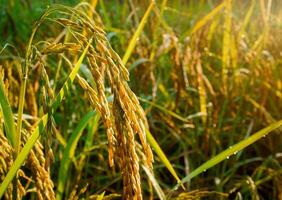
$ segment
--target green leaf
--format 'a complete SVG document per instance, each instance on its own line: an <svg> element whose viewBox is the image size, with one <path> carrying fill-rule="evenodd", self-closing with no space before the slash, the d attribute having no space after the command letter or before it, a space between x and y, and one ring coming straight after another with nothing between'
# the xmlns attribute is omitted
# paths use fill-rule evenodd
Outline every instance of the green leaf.
<svg viewBox="0 0 282 200"><path fill-rule="evenodd" d="M138 27L130 41L130 42L122 59L123 64L126 65L127 62L131 55L133 50L135 47L139 37L142 32L144 27L147 22L149 15L150 14L153 7L155 3L155 1L153 0L151 0L151 2L144 15Z"/></svg>
<svg viewBox="0 0 282 200"><path fill-rule="evenodd" d="M258 140L264 137L272 131L278 128L282 125L282 120L279 121L274 123L273 123L267 127L259 131L242 141L227 149L209 160L190 173L190 174L181 180L181 182L176 185L174 189L178 188L180 184L183 184L187 182L198 175L210 168L214 166L224 160L229 158L231 156L237 154L237 152L242 150L248 146L252 144Z"/></svg>
<svg viewBox="0 0 282 200"><path fill-rule="evenodd" d="M198 21L197 22L192 29L193 30L189 30L185 32L181 38L185 38L186 37L190 34L192 34L199 30L200 29L211 20L225 7L226 2L224 1L215 8L208 14L204 17L202 18Z"/></svg>
<svg viewBox="0 0 282 200"><path fill-rule="evenodd" d="M105 192L104 192L100 194L97 198L97 200L103 200Z"/></svg>
<svg viewBox="0 0 282 200"><path fill-rule="evenodd" d="M64 193L65 184L70 163L73 159L75 154L75 150L77 146L79 140L82 134L82 133L86 126L89 122L96 114L96 112L92 111L91 111L82 118L77 127L72 134L69 140L68 141L67 145L63 154L63 156L59 170L58 187L57 191L56 198L58 200L62 199L63 191Z"/></svg>
<svg viewBox="0 0 282 200"><path fill-rule="evenodd" d="M172 165L168 159L165 154L160 147L157 142L152 135L148 129L146 129L146 134L148 141L153 148L160 159L173 176L177 181L183 188L184 190L184 186L181 182L181 181L178 176L176 172L172 166Z"/></svg>
<svg viewBox="0 0 282 200"><path fill-rule="evenodd" d="M0 102L1 110L4 120L4 124L6 132L6 135L11 145L15 148L16 144L16 133L15 122L14 122L12 110L4 91L4 85L1 72L0 73Z"/></svg>

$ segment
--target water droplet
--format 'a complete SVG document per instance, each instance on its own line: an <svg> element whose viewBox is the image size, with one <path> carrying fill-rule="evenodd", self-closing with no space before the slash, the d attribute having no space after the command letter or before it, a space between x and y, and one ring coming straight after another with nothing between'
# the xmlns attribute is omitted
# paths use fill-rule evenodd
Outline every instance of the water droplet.
<svg viewBox="0 0 282 200"><path fill-rule="evenodd" d="M217 177L215 177L215 184L218 185L220 184L221 180Z"/></svg>
<svg viewBox="0 0 282 200"><path fill-rule="evenodd" d="M232 154L236 155L238 152L236 151Z"/></svg>
<svg viewBox="0 0 282 200"><path fill-rule="evenodd" d="M229 159L229 156L227 156L227 159Z"/></svg>

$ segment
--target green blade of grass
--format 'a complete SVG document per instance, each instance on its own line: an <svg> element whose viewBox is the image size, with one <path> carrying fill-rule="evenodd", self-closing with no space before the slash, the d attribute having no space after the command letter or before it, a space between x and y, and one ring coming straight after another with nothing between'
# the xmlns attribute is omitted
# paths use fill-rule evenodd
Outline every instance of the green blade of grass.
<svg viewBox="0 0 282 200"><path fill-rule="evenodd" d="M77 127L72 134L68 142L64 152L59 170L58 187L57 191L56 198L58 200L62 199L63 191L64 193L65 184L67 177L68 169L71 161L73 160L75 152L76 147L84 129L88 123L96 114L96 112L92 111L91 111L82 118Z"/></svg>
<svg viewBox="0 0 282 200"><path fill-rule="evenodd" d="M183 189L185 188L177 174L172 165L168 159L165 154L160 147L157 142L152 135L148 129L146 129L146 134L148 141L153 148L160 159L173 176L182 187Z"/></svg>
<svg viewBox="0 0 282 200"><path fill-rule="evenodd" d="M0 103L2 115L4 119L4 124L6 132L6 135L11 145L15 148L16 144L16 138L17 140L16 133L15 122L14 122L12 110L10 106L7 98L4 91L4 86L1 70L0 73Z"/></svg>
<svg viewBox="0 0 282 200"><path fill-rule="evenodd" d="M197 168L179 182L173 189L177 189L180 185L185 183L203 172L219 163L224 160L229 158L231 156L237 154L237 152L242 150L248 146L252 144L258 140L264 137L272 131L282 126L282 120L280 120L259 131L242 141L227 149L209 160Z"/></svg>
<svg viewBox="0 0 282 200"><path fill-rule="evenodd" d="M101 11L102 10L105 21L106 26L108 27L112 27L111 21L109 15L109 11L108 13L107 8L105 4L104 0L99 0L99 3L101 7Z"/></svg>
<svg viewBox="0 0 282 200"><path fill-rule="evenodd" d="M225 6L225 1L224 1L215 8L208 14L196 23L194 27L193 26L192 30L187 30L181 37L181 38L185 38L186 37L190 34L192 34L199 30L201 28L209 21L221 11Z"/></svg>
<svg viewBox="0 0 282 200"><path fill-rule="evenodd" d="M105 192L104 190L104 192L99 195L98 194L97 200L103 200Z"/></svg>
<svg viewBox="0 0 282 200"><path fill-rule="evenodd" d="M151 0L151 2L144 15L136 31L131 39L129 44L124 55L122 59L123 64L126 65L127 62L129 58L132 53L133 50L136 45L138 38L140 35L148 19L149 15L150 14L155 3L155 1Z"/></svg>
<svg viewBox="0 0 282 200"><path fill-rule="evenodd" d="M102 116L98 113L97 112L94 118L89 125L88 129L88 133L87 133L85 142L84 147L84 151L88 149L92 146L93 138L94 135L97 131L99 127L99 121L101 117Z"/></svg>
<svg viewBox="0 0 282 200"><path fill-rule="evenodd" d="M29 138L21 151L18 155L15 161L0 186L0 198L2 197L9 184L13 179L19 169L26 158L28 154L33 147L47 123L48 119L48 114L45 114L39 121L39 122L37 126ZM62 100L64 96L65 92L67 92L71 85L88 50L90 43L91 45L91 39L90 41L84 50L78 61L68 77L59 93L53 102L52 107L53 113L59 105Z"/></svg>
<svg viewBox="0 0 282 200"><path fill-rule="evenodd" d="M239 34L238 34L240 38L242 37L246 30L248 24L249 24L251 17L251 16L253 13L256 1L255 0L251 0L251 4L249 9L248 10L243 22L240 29Z"/></svg>
<svg viewBox="0 0 282 200"><path fill-rule="evenodd" d="M30 151L32 149L40 134L44 129L45 125L46 126L48 119L48 114L45 114L40 120L37 126L31 135L26 143L23 148L18 155L15 161L9 170L5 178L1 184L0 189L0 198L2 197L11 181L12 181L18 170L21 166L23 162L24 162Z"/></svg>

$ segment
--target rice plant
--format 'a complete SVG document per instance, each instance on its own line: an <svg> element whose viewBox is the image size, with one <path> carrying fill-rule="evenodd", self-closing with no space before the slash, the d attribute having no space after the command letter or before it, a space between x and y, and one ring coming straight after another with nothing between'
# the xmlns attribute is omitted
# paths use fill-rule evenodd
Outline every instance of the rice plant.
<svg viewBox="0 0 282 200"><path fill-rule="evenodd" d="M281 1L271 0L234 1L230 0L195 1L139 0L113 1L96 0L82 1L61 0L56 3L37 1L24 1L20 3L12 1L1 2L0 30L2 35L0 43L0 198L8 199L190 199L282 199L281 179L282 83L281 57L282 7Z"/></svg>

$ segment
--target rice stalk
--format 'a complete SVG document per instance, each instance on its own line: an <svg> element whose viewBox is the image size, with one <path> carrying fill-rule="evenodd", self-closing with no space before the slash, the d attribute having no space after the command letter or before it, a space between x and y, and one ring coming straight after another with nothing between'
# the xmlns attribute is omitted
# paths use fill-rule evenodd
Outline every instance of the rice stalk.
<svg viewBox="0 0 282 200"><path fill-rule="evenodd" d="M47 176L45 171L39 165L38 161L31 150L49 120L60 105L66 93L70 88L75 77L76 77L80 85L84 88L93 107L99 111L106 129L108 140L109 164L112 168L114 164L114 154L120 155L119 165L122 171L124 190L123 194L125 199L142 199L141 182L139 171L139 159L137 154L135 142L137 134L146 156L146 164L152 169L153 155L151 149L146 140L146 135L145 130L148 126L144 112L141 107L137 98L128 86L129 75L120 58L113 50L106 38L105 33L99 26L99 21L94 21L84 14L79 8L73 9L64 6L56 5L47 10L42 16L36 25L29 42L26 57L26 62L23 69L23 82L21 87L19 111L18 130L21 130L21 119L23 111L24 99L23 97L26 90L26 81L29 69L32 63L40 63L44 55L57 54L61 54L71 51L77 52L84 48L82 54L74 67L71 61L66 61L71 68L71 72L57 95L54 95L44 68L42 67L43 75L48 98L52 99L50 108L46 103L46 114L40 119L39 124L34 130L21 151L0 187L0 195L2 195L17 171L29 153L28 159L34 171L34 177L38 186L37 190L41 192L45 185L39 181L43 178ZM74 40L75 43L68 42L62 43L58 41L52 43L40 42L34 43L35 34L45 19L59 24L64 27L67 25L70 31L70 40ZM94 78L95 88L93 88L81 77L76 75L83 61L84 55L87 59L88 67ZM114 102L110 103L106 96L106 90L105 88L106 80L109 85L114 96ZM56 12L64 16L56 19L50 18L51 14ZM53 199L55 195L51 191L46 194L48 198ZM153 1L149 10L145 16L148 16L153 6ZM72 60L62 55L63 60ZM38 195L39 200L46 197ZM63 191L61 186L57 194ZM117 145L117 137L119 142L122 146ZM50 188L52 188L52 183L49 182ZM36 49L35 55L32 49ZM145 24L144 20L141 24Z"/></svg>
<svg viewBox="0 0 282 200"><path fill-rule="evenodd" d="M197 55L197 62L196 66L197 74L198 88L199 94L200 110L202 114L202 120L204 128L206 126L207 118L207 110L206 95L203 78L204 76L200 59L200 55Z"/></svg>
<svg viewBox="0 0 282 200"><path fill-rule="evenodd" d="M232 9L232 0L226 0L226 6L224 12L224 17L225 17L223 29L223 37L222 56L222 81L224 94L227 94L228 88L228 74L231 69L230 70L231 65L230 56L232 47L231 46L231 37Z"/></svg>
<svg viewBox="0 0 282 200"><path fill-rule="evenodd" d="M125 66L134 48L143 29L153 8L155 4L155 1L153 0L151 0L149 5L138 27L130 41L128 46L122 59L122 62Z"/></svg>

